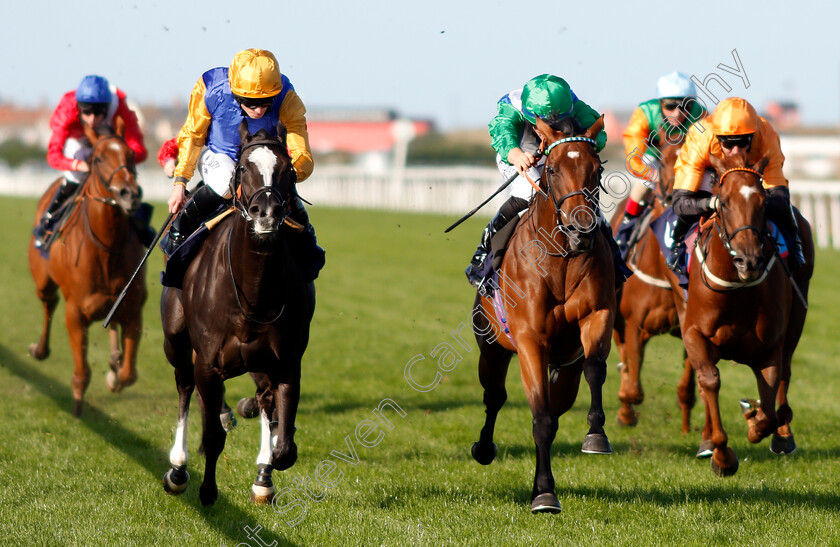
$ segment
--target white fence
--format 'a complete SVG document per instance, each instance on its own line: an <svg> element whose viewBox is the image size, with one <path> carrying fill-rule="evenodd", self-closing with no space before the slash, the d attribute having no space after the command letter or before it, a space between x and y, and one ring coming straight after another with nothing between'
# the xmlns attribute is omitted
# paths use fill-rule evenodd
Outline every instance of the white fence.
<svg viewBox="0 0 840 547"><path fill-rule="evenodd" d="M438 213L460 216L479 204L501 184L501 176L495 168L449 167L410 168L395 172L371 173L359 168L340 166L324 166L316 169L315 173L299 187L302 196L316 205ZM840 249L840 181L822 181L792 180L790 186L793 201L811 223L817 246ZM58 175L55 171L44 168L25 167L13 170L0 164L0 195L39 196ZM148 200L165 201L171 189L171 181L164 177L160 168L150 166L139 169L138 177ZM507 197L504 193L484 207L480 213L486 216L493 214Z"/></svg>

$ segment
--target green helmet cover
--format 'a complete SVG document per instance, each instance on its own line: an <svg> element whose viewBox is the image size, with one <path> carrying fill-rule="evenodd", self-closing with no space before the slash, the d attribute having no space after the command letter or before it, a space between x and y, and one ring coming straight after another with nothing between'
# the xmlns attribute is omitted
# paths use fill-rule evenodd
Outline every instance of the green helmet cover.
<svg viewBox="0 0 840 547"><path fill-rule="evenodd" d="M530 123L536 123L535 115L544 118L553 114L568 115L572 113L573 101L571 89L564 79L548 74L543 74L532 79L525 84L521 96L523 114Z"/></svg>

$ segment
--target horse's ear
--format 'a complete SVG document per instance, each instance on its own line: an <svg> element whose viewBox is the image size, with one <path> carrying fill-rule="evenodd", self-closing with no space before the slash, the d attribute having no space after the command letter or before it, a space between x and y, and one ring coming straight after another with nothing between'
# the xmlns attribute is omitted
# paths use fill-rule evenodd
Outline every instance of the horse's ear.
<svg viewBox="0 0 840 547"><path fill-rule="evenodd" d="M764 171L769 163L770 159L770 153L768 149L759 161L754 167L756 171L763 175Z"/></svg>
<svg viewBox="0 0 840 547"><path fill-rule="evenodd" d="M247 120L243 119L238 128L241 143L244 144L249 140L251 136L248 127Z"/></svg>
<svg viewBox="0 0 840 547"><path fill-rule="evenodd" d="M592 139L596 139L597 137L604 128L604 116L603 113L590 128L585 131L584 137Z"/></svg>
<svg viewBox="0 0 840 547"><path fill-rule="evenodd" d="M713 154L709 152L709 159L710 165L714 168L717 173L722 173L727 170L727 166L724 159L719 158Z"/></svg>
<svg viewBox="0 0 840 547"><path fill-rule="evenodd" d="M538 136L540 136L543 142L552 142L558 140L555 136L557 132L551 128L548 124L538 117L535 117L535 126Z"/></svg>
<svg viewBox="0 0 840 547"><path fill-rule="evenodd" d="M277 135L278 139L285 143L287 138L287 129L281 120L278 119L277 131Z"/></svg>
<svg viewBox="0 0 840 547"><path fill-rule="evenodd" d="M117 115L114 119L113 124L114 130L116 135L122 137L124 136L125 128L125 122L121 116Z"/></svg>

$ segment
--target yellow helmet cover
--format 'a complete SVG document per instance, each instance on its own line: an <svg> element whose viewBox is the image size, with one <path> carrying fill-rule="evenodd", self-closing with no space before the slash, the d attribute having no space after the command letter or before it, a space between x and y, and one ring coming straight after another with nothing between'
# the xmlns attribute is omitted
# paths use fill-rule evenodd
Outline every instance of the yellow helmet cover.
<svg viewBox="0 0 840 547"><path fill-rule="evenodd" d="M258 49L247 49L236 54L229 68L229 81L232 93L236 95L248 98L268 98L279 94L282 89L281 76L276 58L270 51Z"/></svg>

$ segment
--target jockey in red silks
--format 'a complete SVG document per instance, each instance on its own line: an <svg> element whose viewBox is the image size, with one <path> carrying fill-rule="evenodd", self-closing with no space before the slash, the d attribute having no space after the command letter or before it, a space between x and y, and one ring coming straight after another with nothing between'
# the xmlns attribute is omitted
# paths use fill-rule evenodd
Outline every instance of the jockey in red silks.
<svg viewBox="0 0 840 547"><path fill-rule="evenodd" d="M125 124L124 138L127 145L134 153L134 163L141 163L148 155L136 114L127 105L125 92L111 85L103 76L89 75L83 78L76 90L65 93L50 120L51 135L47 153L47 162L53 168L64 171L63 181L45 214L44 220L51 220L69 197L75 193L80 183L85 181L90 171L89 159L92 152L91 144L84 134L84 126L95 128L105 125L113 127L115 117L120 116ZM43 221L35 231L37 247L43 244L44 228Z"/></svg>

